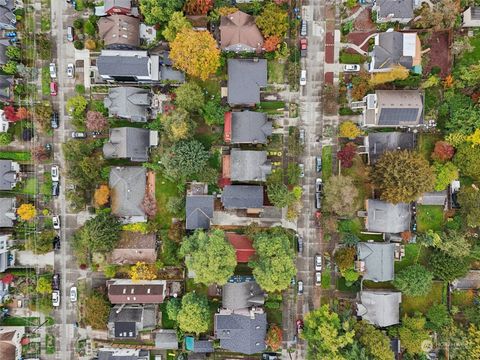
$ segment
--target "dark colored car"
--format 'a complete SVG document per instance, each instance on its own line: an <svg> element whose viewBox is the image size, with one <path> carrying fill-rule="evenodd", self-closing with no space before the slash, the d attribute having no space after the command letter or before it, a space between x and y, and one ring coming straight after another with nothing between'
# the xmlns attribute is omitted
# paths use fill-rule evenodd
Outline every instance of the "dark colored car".
<svg viewBox="0 0 480 360"><path fill-rule="evenodd" d="M59 196L60 188L60 183L58 181L54 181L53 183L52 181L52 196Z"/></svg>
<svg viewBox="0 0 480 360"><path fill-rule="evenodd" d="M318 155L315 159L316 166L316 170L317 172L321 172L322 168L322 162L321 157L318 157Z"/></svg>
<svg viewBox="0 0 480 360"><path fill-rule="evenodd" d="M316 194L315 192L315 205L316 209L321 209L321 193L317 192Z"/></svg>
<svg viewBox="0 0 480 360"><path fill-rule="evenodd" d="M60 286L60 274L57 273L53 275L52 280L52 286L53 290L59 290Z"/></svg>
<svg viewBox="0 0 480 360"><path fill-rule="evenodd" d="M53 249L55 250L59 250L61 245L60 238L59 236L55 236L53 240Z"/></svg>
<svg viewBox="0 0 480 360"><path fill-rule="evenodd" d="M297 246L297 250L299 254L303 253L303 238L297 234L296 236Z"/></svg>
<svg viewBox="0 0 480 360"><path fill-rule="evenodd" d="M57 112L53 112L52 114L51 121L51 126L54 130L55 129L59 128L59 117Z"/></svg>

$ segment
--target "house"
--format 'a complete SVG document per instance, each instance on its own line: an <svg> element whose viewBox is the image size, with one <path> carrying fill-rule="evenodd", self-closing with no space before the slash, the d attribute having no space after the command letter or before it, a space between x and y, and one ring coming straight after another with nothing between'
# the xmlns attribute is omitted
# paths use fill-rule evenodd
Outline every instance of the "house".
<svg viewBox="0 0 480 360"><path fill-rule="evenodd" d="M0 235L0 273L4 272L5 271L13 264L14 260L14 255L10 250L9 242L10 238L10 235L7 235L3 234L5 235Z"/></svg>
<svg viewBox="0 0 480 360"><path fill-rule="evenodd" d="M469 270L467 274L463 277L458 279L455 279L451 284L452 288L456 290L476 290L480 289L480 270Z"/></svg>
<svg viewBox="0 0 480 360"><path fill-rule="evenodd" d="M177 350L179 347L179 340L177 336L177 331L173 329L159 329L155 334L155 348L165 350Z"/></svg>
<svg viewBox="0 0 480 360"><path fill-rule="evenodd" d="M362 319L378 327L388 327L399 323L399 317L400 313L399 308L402 298L401 292L385 291L368 291L364 290L359 293L359 300L357 303L357 316L362 317Z"/></svg>
<svg viewBox="0 0 480 360"><path fill-rule="evenodd" d="M266 113L247 111L235 112L226 112L224 118L224 142L232 144L266 144L269 136L272 136L272 122L268 121Z"/></svg>
<svg viewBox="0 0 480 360"><path fill-rule="evenodd" d="M98 351L97 360L150 360L150 353L148 350L144 350L129 348L100 348Z"/></svg>
<svg viewBox="0 0 480 360"><path fill-rule="evenodd" d="M112 213L116 216L122 218L125 223L134 222L147 222L147 217L142 204L146 193L146 181L147 169L144 167L113 167L110 169L109 186L111 190L111 205Z"/></svg>
<svg viewBox="0 0 480 360"><path fill-rule="evenodd" d="M428 192L423 193L419 199L417 200L417 204L426 205L433 205L445 207L447 206L448 198L448 193L447 189L442 191L438 191Z"/></svg>
<svg viewBox="0 0 480 360"><path fill-rule="evenodd" d="M260 353L266 349L265 341L267 326L267 315L260 309L247 311L243 314L236 314L229 310L220 310L220 312L215 314L214 321L214 335L216 339L220 340L220 347L228 351L250 355Z"/></svg>
<svg viewBox="0 0 480 360"><path fill-rule="evenodd" d="M135 87L115 87L110 89L109 87L108 94L104 99L104 106L109 110L109 117L117 117L131 120L133 122L146 122L150 116L149 111L152 101L152 97L149 90Z"/></svg>
<svg viewBox="0 0 480 360"><path fill-rule="evenodd" d="M150 56L147 51L133 50L102 50L96 62L99 74L102 79L107 81L130 82L142 82L146 83L157 82L160 80L160 61L159 56L155 55Z"/></svg>
<svg viewBox="0 0 480 360"><path fill-rule="evenodd" d="M6 118L5 114L3 109L0 109L0 132L7 132L9 128L10 123L9 122Z"/></svg>
<svg viewBox="0 0 480 360"><path fill-rule="evenodd" d="M110 338L121 339L134 339L138 337L140 331L154 329L156 325L157 310L155 305L125 305L115 305L110 311L107 327L108 327L108 334Z"/></svg>
<svg viewBox="0 0 480 360"><path fill-rule="evenodd" d="M463 12L462 17L463 18L462 27L479 27L480 25L480 6L472 6L470 7L469 7Z"/></svg>
<svg viewBox="0 0 480 360"><path fill-rule="evenodd" d="M6 39L2 39L4 40L0 40L0 65L2 65L6 64L9 60L7 56L7 49L10 44L8 40Z"/></svg>
<svg viewBox="0 0 480 360"><path fill-rule="evenodd" d="M421 74L421 44L420 39L416 33L404 33L393 31L388 31L386 32L376 34L374 38L374 47L371 56L371 61L369 65L369 72L385 72L389 71L395 66L400 65L408 69Z"/></svg>
<svg viewBox="0 0 480 360"><path fill-rule="evenodd" d="M166 280L143 280L135 281L128 279L109 279L107 283L108 296L109 300L112 304L158 304L163 303L164 299L166 296Z"/></svg>
<svg viewBox="0 0 480 360"><path fill-rule="evenodd" d="M264 182L272 170L272 164L267 158L267 151L243 150L234 147L229 154L231 155L223 155L223 168L222 170L224 178L228 178L232 181L243 182Z"/></svg>
<svg viewBox="0 0 480 360"><path fill-rule="evenodd" d="M394 260L396 244L392 243L376 242L360 242L357 246L357 268L362 274L364 280L370 280L376 282L392 281L394 277Z"/></svg>
<svg viewBox="0 0 480 360"><path fill-rule="evenodd" d="M98 20L98 29L99 37L104 43L106 49L129 50L136 50L140 45L140 21L138 18L119 14L114 14L114 15L102 17Z"/></svg>
<svg viewBox="0 0 480 360"><path fill-rule="evenodd" d="M374 3L373 10L376 11L377 21L375 22L379 23L400 22L398 23L406 24L412 20L414 16L414 12L415 4L418 0L376 0Z"/></svg>
<svg viewBox="0 0 480 360"><path fill-rule="evenodd" d="M261 52L264 41L260 31L255 23L255 18L241 11L237 11L226 16L221 16L220 21L220 48L225 51L244 52Z"/></svg>
<svg viewBox="0 0 480 360"><path fill-rule="evenodd" d="M238 310L244 310L253 307L262 306L265 302L266 294L254 280L249 278L242 279L239 281L227 282L222 288L222 304L223 308L231 310L235 312Z"/></svg>
<svg viewBox="0 0 480 360"><path fill-rule="evenodd" d="M225 209L237 209L252 210L261 211L263 207L264 196L263 186L246 185L228 185L224 187L221 197L221 201Z"/></svg>
<svg viewBox="0 0 480 360"><path fill-rule="evenodd" d="M119 128L113 128L109 130L109 141L103 145L103 154L106 159L110 159L125 158L129 159L133 162L146 162L149 158L149 148L158 145L158 132L156 131L141 128L121 127Z"/></svg>
<svg viewBox="0 0 480 360"><path fill-rule="evenodd" d="M105 0L104 3L104 12L109 15L121 14L124 15L131 15L132 7L131 0Z"/></svg>
<svg viewBox="0 0 480 360"><path fill-rule="evenodd" d="M14 79L12 76L6 75L0 75L0 101L9 102L13 100L13 89ZM6 120L2 114L0 121L0 132L6 132L3 130L4 126L3 121L7 121Z"/></svg>
<svg viewBox="0 0 480 360"><path fill-rule="evenodd" d="M213 341L211 340L198 340L196 339L192 336L185 336L184 345L185 350L201 354L210 353L214 352Z"/></svg>
<svg viewBox="0 0 480 360"><path fill-rule="evenodd" d="M119 265L131 264L135 264L138 262L143 262L153 264L157 259L157 241L155 233L143 234L139 232L123 231L120 234L120 239L115 248L110 254L108 263Z"/></svg>
<svg viewBox="0 0 480 360"><path fill-rule="evenodd" d="M267 86L267 61L264 59L228 59L228 64L227 101L230 106L253 106L260 102L260 93L261 89Z"/></svg>
<svg viewBox="0 0 480 360"><path fill-rule="evenodd" d="M214 207L214 200L216 198L212 195L191 195L187 194L186 201L186 230L205 229L210 229L210 222L213 217Z"/></svg>
<svg viewBox="0 0 480 360"><path fill-rule="evenodd" d="M422 126L424 121L424 99L422 94L417 90L376 90L374 94L369 94L364 98L363 119L363 126L368 127L415 127Z"/></svg>
<svg viewBox="0 0 480 360"><path fill-rule="evenodd" d="M19 164L10 160L0 160L0 190L10 190L15 187L19 179L20 168Z"/></svg>
<svg viewBox="0 0 480 360"><path fill-rule="evenodd" d="M12 228L16 219L16 198L0 198L0 228Z"/></svg>
<svg viewBox="0 0 480 360"><path fill-rule="evenodd" d="M23 359L22 354L22 348L21 341L25 333L25 327L21 326L0 326L0 358L3 360L19 360Z"/></svg>
<svg viewBox="0 0 480 360"><path fill-rule="evenodd" d="M227 239L234 248L235 248L237 261L239 263L247 263L250 261L251 257L255 255L255 250L253 247L253 242L250 238L245 235L235 233L231 232L226 232L225 234Z"/></svg>
<svg viewBox="0 0 480 360"><path fill-rule="evenodd" d="M16 28L16 16L13 11L14 9L13 2L14 1L4 1L3 4L0 4L0 30L15 30Z"/></svg>
<svg viewBox="0 0 480 360"><path fill-rule="evenodd" d="M410 205L405 203L392 204L384 201L379 200L369 199L367 202L367 208L366 229L372 232L395 233L399 233L410 230L411 216Z"/></svg>
<svg viewBox="0 0 480 360"><path fill-rule="evenodd" d="M365 146L368 150L369 163L374 164L380 158L382 154L388 151L403 150L410 150L415 148L415 134L411 132L406 133L402 132L377 132L373 133L371 132L365 138Z"/></svg>

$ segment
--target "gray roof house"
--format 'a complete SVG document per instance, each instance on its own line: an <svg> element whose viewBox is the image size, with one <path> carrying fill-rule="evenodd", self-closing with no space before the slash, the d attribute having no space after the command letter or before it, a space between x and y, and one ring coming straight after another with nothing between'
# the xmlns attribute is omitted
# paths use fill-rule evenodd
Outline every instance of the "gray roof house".
<svg viewBox="0 0 480 360"><path fill-rule="evenodd" d="M8 101L12 100L13 96L13 89L14 79L12 76L6 75L0 75L0 101Z"/></svg>
<svg viewBox="0 0 480 360"><path fill-rule="evenodd" d="M97 354L98 360L150 360L150 352L147 350L132 349L122 348L100 348Z"/></svg>
<svg viewBox="0 0 480 360"><path fill-rule="evenodd" d="M244 315L231 313L230 311L221 310L220 313L215 314L214 323L215 338L220 340L220 347L229 351L241 353L249 355L253 354L260 353L266 349L265 339L267 328L267 318L266 313L253 312L248 312Z"/></svg>
<svg viewBox="0 0 480 360"><path fill-rule="evenodd" d="M142 204L146 191L146 176L147 170L143 167L112 167L110 171L109 181L109 185L111 192L112 213L117 216L123 218L127 222L147 222L147 217L143 209Z"/></svg>
<svg viewBox="0 0 480 360"><path fill-rule="evenodd" d="M172 350L177 350L179 347L179 341L178 339L176 330L172 329L159 329L155 334L155 348L157 349Z"/></svg>
<svg viewBox="0 0 480 360"><path fill-rule="evenodd" d="M357 259L361 264L360 269L363 273L362 275L364 280L370 280L376 282L392 281L394 277L394 259L395 245L394 243L374 242L360 242L357 246Z"/></svg>
<svg viewBox="0 0 480 360"><path fill-rule="evenodd" d="M243 185L228 185L224 187L221 197L221 201L225 209L259 209L263 208L264 195L263 190L263 186Z"/></svg>
<svg viewBox="0 0 480 360"><path fill-rule="evenodd" d="M8 228L13 227L14 223L16 219L16 200L13 196L12 198L0 198L0 228Z"/></svg>
<svg viewBox="0 0 480 360"><path fill-rule="evenodd" d="M8 40L4 39L6 40L0 40L0 64L2 65L7 63L9 59L8 58L6 54L7 48L10 44Z"/></svg>
<svg viewBox="0 0 480 360"><path fill-rule="evenodd" d="M159 56L149 56L147 51L127 50L102 50L101 54L97 59L97 66L100 77L107 81L132 82L154 82L160 80L159 61Z"/></svg>
<svg viewBox="0 0 480 360"><path fill-rule="evenodd" d="M260 90L267 86L267 61L264 59L228 59L228 89L227 102L232 106L253 106L260 102Z"/></svg>
<svg viewBox="0 0 480 360"><path fill-rule="evenodd" d="M127 158L134 162L144 162L148 161L149 156L149 148L158 145L158 132L156 131L140 128L121 127L123 128L112 128L109 132L109 141L103 145L103 156L107 159Z"/></svg>
<svg viewBox="0 0 480 360"><path fill-rule="evenodd" d="M241 150L233 147L230 154L230 178L232 181L245 182L264 182L272 170L272 164L267 158L267 151Z"/></svg>
<svg viewBox="0 0 480 360"><path fill-rule="evenodd" d="M377 15L377 22L379 23L398 22L404 24L408 23L413 19L414 15L413 11L417 0L376 0L372 9L375 10Z"/></svg>
<svg viewBox="0 0 480 360"><path fill-rule="evenodd" d="M0 190L10 190L14 188L19 178L20 166L19 164L10 160L0 160Z"/></svg>
<svg viewBox="0 0 480 360"><path fill-rule="evenodd" d="M400 312L399 308L402 298L401 292L383 291L363 291L359 293L359 300L357 303L357 316L362 317L362 319L378 327L388 327L399 323L399 318Z"/></svg>
<svg viewBox="0 0 480 360"><path fill-rule="evenodd" d="M14 13L13 12L15 6L13 0L5 0L7 1L2 1L0 5L0 29L5 30L15 30L16 26L16 17Z"/></svg>
<svg viewBox="0 0 480 360"><path fill-rule="evenodd" d="M222 286L222 306L226 309L234 311L249 308L253 306L260 306L264 304L265 300L265 294L264 292L255 281L247 281L249 280L241 282L229 282Z"/></svg>
<svg viewBox="0 0 480 360"><path fill-rule="evenodd" d="M444 191L439 191L427 192L423 193L419 199L417 201L418 204L427 205L434 205L441 206L445 207L447 203L448 198L448 194L447 190L442 190Z"/></svg>
<svg viewBox="0 0 480 360"><path fill-rule="evenodd" d="M210 229L210 221L213 217L214 207L214 195L187 195L186 200L186 230L205 229Z"/></svg>
<svg viewBox="0 0 480 360"><path fill-rule="evenodd" d="M379 72L390 71L395 65L400 65L408 69L412 69L417 66L421 66L421 43L417 33L402 33L394 31L388 31L382 33L376 34L374 38L375 41L373 50L371 54L371 61L369 65L369 72Z"/></svg>
<svg viewBox="0 0 480 360"><path fill-rule="evenodd" d="M153 329L156 325L157 310L155 305L115 305L110 311L108 322L108 329L109 337L120 339L136 339L140 331L144 330Z"/></svg>
<svg viewBox="0 0 480 360"><path fill-rule="evenodd" d="M424 121L424 99L422 93L418 90L376 90L374 94L368 94L364 99L365 106L363 110L363 126L368 127L377 127L381 128L394 127L415 127L422 126Z"/></svg>
<svg viewBox="0 0 480 360"><path fill-rule="evenodd" d="M185 336L184 342L185 346L185 349L194 353L203 354L210 353L214 352L213 341L211 340L198 340L196 339L192 336Z"/></svg>
<svg viewBox="0 0 480 360"><path fill-rule="evenodd" d="M10 235L0 235L0 273L4 272L8 268L13 264L14 260L9 260L9 256L11 253L13 257L13 255L10 251L9 243L10 237Z"/></svg>
<svg viewBox="0 0 480 360"><path fill-rule="evenodd" d="M411 132L406 133L404 132L377 132L373 133L369 133L365 140L367 149L368 147L369 163L374 164L384 152L388 151L401 150L410 150L414 148L415 144L415 134Z"/></svg>
<svg viewBox="0 0 480 360"><path fill-rule="evenodd" d="M462 27L480 27L480 6L471 6L464 11L462 15L463 19Z"/></svg>
<svg viewBox="0 0 480 360"><path fill-rule="evenodd" d="M399 233L410 230L411 216L410 208L409 204L404 203L394 204L379 200L371 199L367 199L367 210L366 229L372 232L395 233Z"/></svg>
<svg viewBox="0 0 480 360"><path fill-rule="evenodd" d="M272 122L267 120L267 114L260 112L255 112L246 110L248 111L234 112L229 112L225 114L224 133L224 139L227 143L236 144L266 144L269 136L272 136Z"/></svg>
<svg viewBox="0 0 480 360"><path fill-rule="evenodd" d="M149 90L133 87L117 87L115 88L109 88L108 95L104 99L104 106L109 110L109 117L118 117L128 119L134 122L146 122L149 117L149 110L151 103L151 95Z"/></svg>

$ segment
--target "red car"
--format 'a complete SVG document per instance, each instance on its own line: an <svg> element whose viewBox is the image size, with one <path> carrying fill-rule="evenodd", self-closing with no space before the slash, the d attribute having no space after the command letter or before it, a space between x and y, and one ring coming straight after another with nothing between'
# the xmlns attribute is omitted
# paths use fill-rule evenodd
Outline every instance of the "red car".
<svg viewBox="0 0 480 360"><path fill-rule="evenodd" d="M300 41L300 51L301 57L306 57L307 55L307 51L308 43L306 38L301 38Z"/></svg>
<svg viewBox="0 0 480 360"><path fill-rule="evenodd" d="M300 334L304 327L304 323L303 320L299 319L297 320L296 321L296 326L297 334Z"/></svg>
<svg viewBox="0 0 480 360"><path fill-rule="evenodd" d="M50 85L50 92L51 96L56 96L58 91L58 86L56 82L51 82Z"/></svg>

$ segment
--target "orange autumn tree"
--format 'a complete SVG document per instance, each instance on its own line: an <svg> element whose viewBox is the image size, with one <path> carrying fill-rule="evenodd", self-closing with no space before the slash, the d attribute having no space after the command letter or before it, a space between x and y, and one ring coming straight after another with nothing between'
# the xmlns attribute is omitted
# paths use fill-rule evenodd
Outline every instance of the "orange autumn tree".
<svg viewBox="0 0 480 360"><path fill-rule="evenodd" d="M184 10L187 15L207 15L207 14L213 7L213 0L187 0L184 6Z"/></svg>
<svg viewBox="0 0 480 360"><path fill-rule="evenodd" d="M146 280L155 280L157 277L157 270L154 264L148 264L144 262L138 262L130 268L129 274L131 278L133 281Z"/></svg>
<svg viewBox="0 0 480 360"><path fill-rule="evenodd" d="M170 53L170 57L175 67L186 72L189 75L205 80L212 74L214 74L217 69L220 65L220 51L217 47L217 43L209 31L197 31L185 28L178 33L175 39L170 45L171 49Z"/></svg>
<svg viewBox="0 0 480 360"><path fill-rule="evenodd" d="M33 204L30 204L26 203L21 205L20 206L17 210L17 215L24 221L28 221L34 218L36 214L36 210Z"/></svg>
<svg viewBox="0 0 480 360"><path fill-rule="evenodd" d="M272 52L276 50L280 42L280 38L277 36L271 36L267 38L264 43L264 48L266 52Z"/></svg>
<svg viewBox="0 0 480 360"><path fill-rule="evenodd" d="M94 195L94 199L96 207L100 207L108 203L110 195L110 190L108 186L104 184L99 186L95 191Z"/></svg>
<svg viewBox="0 0 480 360"><path fill-rule="evenodd" d="M282 344L282 329L278 326L274 324L272 325L271 325L267 333L266 339L265 341L267 346L271 348L272 351L276 351L280 349Z"/></svg>

